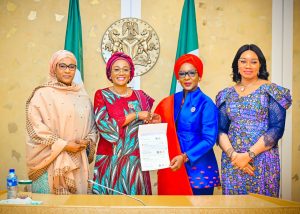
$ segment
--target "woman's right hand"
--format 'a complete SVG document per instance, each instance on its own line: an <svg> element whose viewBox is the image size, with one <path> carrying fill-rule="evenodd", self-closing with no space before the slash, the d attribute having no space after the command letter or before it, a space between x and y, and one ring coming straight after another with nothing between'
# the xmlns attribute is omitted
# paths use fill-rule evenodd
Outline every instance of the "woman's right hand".
<svg viewBox="0 0 300 214"><path fill-rule="evenodd" d="M74 141L68 141L67 145L64 147L64 151L71 152L75 153L80 151L84 149L85 149L85 145L84 147L79 141L72 140Z"/></svg>

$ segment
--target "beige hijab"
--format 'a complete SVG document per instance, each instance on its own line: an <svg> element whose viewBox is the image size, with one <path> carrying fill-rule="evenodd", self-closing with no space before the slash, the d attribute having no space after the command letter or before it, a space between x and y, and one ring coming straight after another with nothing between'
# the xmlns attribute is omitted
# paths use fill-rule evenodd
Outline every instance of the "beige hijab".
<svg viewBox="0 0 300 214"><path fill-rule="evenodd" d="M88 175L88 163L93 161L97 136L97 131L94 122L92 105L87 94L82 86L74 83L70 86L57 81L55 73L57 63L62 59L68 57L76 60L75 56L70 52L65 50L60 50L53 55L50 61L49 81L45 84L34 89L33 93L26 102L26 126L29 139L26 144L28 174L29 178L34 181L47 171L48 173L48 181L51 193L60 194L68 194L73 193L86 194L88 185L87 183ZM90 140L89 153L88 158L85 150L75 153L63 151L68 141L86 139Z"/></svg>

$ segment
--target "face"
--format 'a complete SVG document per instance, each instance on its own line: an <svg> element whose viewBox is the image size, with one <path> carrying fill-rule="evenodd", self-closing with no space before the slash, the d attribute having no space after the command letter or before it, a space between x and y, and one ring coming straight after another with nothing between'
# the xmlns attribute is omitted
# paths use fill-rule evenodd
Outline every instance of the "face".
<svg viewBox="0 0 300 214"><path fill-rule="evenodd" d="M179 79L178 79L181 85L185 91L191 91L195 90L198 86L198 84L201 79L198 75L198 73L196 69L192 64L188 63L183 63L179 70Z"/></svg>
<svg viewBox="0 0 300 214"><path fill-rule="evenodd" d="M64 84L69 86L71 85L75 75L76 69L76 63L74 59L68 57L62 59L57 63L56 70L56 77L59 82L64 83Z"/></svg>
<svg viewBox="0 0 300 214"><path fill-rule="evenodd" d="M259 70L261 65L260 64L258 57L255 52L251 51L252 50L247 50L241 54L240 58L238 61L238 66L239 72L242 78L242 79L253 80L258 78Z"/></svg>
<svg viewBox="0 0 300 214"><path fill-rule="evenodd" d="M130 79L130 67L129 63L125 60L116 60L118 61L114 62L111 68L111 79L114 85L121 86L126 86Z"/></svg>

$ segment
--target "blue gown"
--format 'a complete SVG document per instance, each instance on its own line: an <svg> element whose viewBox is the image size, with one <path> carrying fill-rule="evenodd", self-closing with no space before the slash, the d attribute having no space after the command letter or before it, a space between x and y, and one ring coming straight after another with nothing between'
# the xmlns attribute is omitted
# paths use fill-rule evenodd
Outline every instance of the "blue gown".
<svg viewBox="0 0 300 214"><path fill-rule="evenodd" d="M185 163L185 165L192 189L198 189L215 187L220 185L218 168L217 163L213 149L214 144L215 144L218 132L218 111L213 101L200 90L198 87L196 90L188 93L183 104L182 103L184 92L179 92L174 95L174 118L177 130L176 130L178 139L180 143L181 151L187 154L189 161Z"/></svg>
<svg viewBox="0 0 300 214"><path fill-rule="evenodd" d="M279 197L280 171L280 164L278 146L278 141L283 135L286 115L286 111L290 106L292 102L290 93L288 89L282 87L273 83L261 85L259 88L248 95L240 97L233 86L220 91L216 98L216 102L219 109L219 133L226 133L233 147L236 152L245 152L258 141L262 135L266 146L272 147L270 149L257 155L253 160L253 166L255 167L254 176L251 176L238 169L236 169L232 166L230 158L229 159L223 151L221 162L222 176L222 184L223 194L229 195L236 194L247 194L250 192L275 197Z"/></svg>

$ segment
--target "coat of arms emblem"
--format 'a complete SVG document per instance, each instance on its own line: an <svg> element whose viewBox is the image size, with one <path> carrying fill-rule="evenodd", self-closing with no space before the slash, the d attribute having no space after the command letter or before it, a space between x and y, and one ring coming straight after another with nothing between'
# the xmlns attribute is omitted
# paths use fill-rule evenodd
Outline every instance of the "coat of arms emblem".
<svg viewBox="0 0 300 214"><path fill-rule="evenodd" d="M129 55L133 60L136 68L135 75L136 76L142 75L151 69L155 64L158 59L160 47L159 40L157 35L153 28L147 23L139 19L135 18L125 18L117 21L112 24L106 31L102 39L101 49L102 51L102 55L105 61L106 62L113 53L118 51L123 52Z"/></svg>

